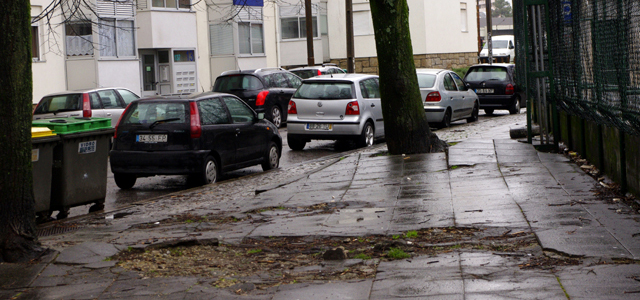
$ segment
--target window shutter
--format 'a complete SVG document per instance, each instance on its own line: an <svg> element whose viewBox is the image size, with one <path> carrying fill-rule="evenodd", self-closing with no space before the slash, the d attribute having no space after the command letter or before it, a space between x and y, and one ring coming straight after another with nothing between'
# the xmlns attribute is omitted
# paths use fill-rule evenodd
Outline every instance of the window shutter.
<svg viewBox="0 0 640 300"><path fill-rule="evenodd" d="M298 5L300 6L281 6L280 9L280 16L281 18L292 17L304 17L305 15L305 9L303 5ZM318 7L319 6L316 5L312 6L312 15L317 17L318 13Z"/></svg>
<svg viewBox="0 0 640 300"><path fill-rule="evenodd" d="M136 0L137 9L140 10L144 10L148 8L148 0L138 0L137 2Z"/></svg>
<svg viewBox="0 0 640 300"><path fill-rule="evenodd" d="M262 7L244 6L238 6L237 9L240 9L237 15L237 19L241 21L245 21L254 20L262 21L263 19L262 11Z"/></svg>
<svg viewBox="0 0 640 300"><path fill-rule="evenodd" d="M223 23L221 24L212 24L209 26L210 30L210 41L211 55L230 55L234 54L234 49L233 26L230 24Z"/></svg>
<svg viewBox="0 0 640 300"><path fill-rule="evenodd" d="M98 16L115 16L132 17L135 15L134 8L134 4L133 0L98 0L96 9Z"/></svg>
<svg viewBox="0 0 640 300"><path fill-rule="evenodd" d="M117 16L121 16L134 17L135 15L135 8L134 4L132 0L127 0L123 1L119 1L115 4L116 10L116 14Z"/></svg>

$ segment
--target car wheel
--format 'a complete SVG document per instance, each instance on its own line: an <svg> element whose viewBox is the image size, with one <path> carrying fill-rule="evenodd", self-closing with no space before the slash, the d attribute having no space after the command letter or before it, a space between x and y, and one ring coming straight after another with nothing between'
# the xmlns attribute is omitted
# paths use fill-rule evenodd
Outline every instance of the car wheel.
<svg viewBox="0 0 640 300"><path fill-rule="evenodd" d="M289 148L295 151L301 151L305 147L306 143L305 141L294 138L287 137L287 140Z"/></svg>
<svg viewBox="0 0 640 300"><path fill-rule="evenodd" d="M466 119L468 124L469 123L475 122L478 120L479 108L477 102L474 106L472 113L470 117Z"/></svg>
<svg viewBox="0 0 640 300"><path fill-rule="evenodd" d="M270 110L271 119L270 121L277 127L279 128L281 126L282 122L282 114L280 109L279 106L275 105Z"/></svg>
<svg viewBox="0 0 640 300"><path fill-rule="evenodd" d="M121 189L130 189L135 185L137 178L135 175L118 173L114 173L114 179L117 186Z"/></svg>
<svg viewBox="0 0 640 300"><path fill-rule="evenodd" d="M488 115L493 115L494 109L484 109L484 112Z"/></svg>
<svg viewBox="0 0 640 300"><path fill-rule="evenodd" d="M520 98L519 96L516 96L513 104L510 108L509 110L510 114L516 114L520 113L520 107L521 109L520 101L521 103Z"/></svg>
<svg viewBox="0 0 640 300"><path fill-rule="evenodd" d="M262 166L263 171L272 170L270 169L278 168L279 164L280 154L280 152L276 143L272 141L270 144L269 148L264 158L264 161L261 166Z"/></svg>
<svg viewBox="0 0 640 300"><path fill-rule="evenodd" d="M439 127L442 128L446 128L450 126L451 122L451 117L452 117L450 109L447 109L444 115L442 120L439 124Z"/></svg>
<svg viewBox="0 0 640 300"><path fill-rule="evenodd" d="M361 134L358 141L358 147L368 147L373 145L375 133L375 130L371 122L366 122L364 126Z"/></svg>

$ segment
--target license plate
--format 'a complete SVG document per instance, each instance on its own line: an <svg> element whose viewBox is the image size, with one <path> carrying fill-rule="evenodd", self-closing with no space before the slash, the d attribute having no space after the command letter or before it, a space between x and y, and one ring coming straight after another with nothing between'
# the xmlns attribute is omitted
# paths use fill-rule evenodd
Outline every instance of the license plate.
<svg viewBox="0 0 640 300"><path fill-rule="evenodd" d="M477 88L476 93L483 94L490 94L494 93L494 89L478 89Z"/></svg>
<svg viewBox="0 0 640 300"><path fill-rule="evenodd" d="M309 130L323 130L328 131L332 130L332 124L316 123L308 123L306 127L308 131Z"/></svg>
<svg viewBox="0 0 640 300"><path fill-rule="evenodd" d="M137 135L136 140L136 142L149 143L154 143L167 142L167 135Z"/></svg>
<svg viewBox="0 0 640 300"><path fill-rule="evenodd" d="M95 140L92 141L82 142L79 143L78 153L81 154L85 154L92 153L96 152L96 149L97 141Z"/></svg>

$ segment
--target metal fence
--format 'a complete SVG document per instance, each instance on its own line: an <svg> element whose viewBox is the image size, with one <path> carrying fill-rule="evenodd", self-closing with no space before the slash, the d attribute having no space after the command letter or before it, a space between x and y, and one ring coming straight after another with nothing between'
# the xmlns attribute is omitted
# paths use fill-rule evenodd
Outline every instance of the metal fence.
<svg viewBox="0 0 640 300"><path fill-rule="evenodd" d="M516 42L517 74L517 80L529 90L529 95L537 102L545 97L531 96L541 90L536 88L542 81L546 88L542 90L548 98L549 103L570 114L600 124L616 127L622 131L632 135L640 135L640 0L513 0ZM537 55L542 64L549 68L550 76L546 79L532 78L531 74L536 74L534 59ZM540 23L544 30L535 32L535 17L544 21ZM534 39L540 40L542 46L538 54ZM535 11L534 6L543 7Z"/></svg>

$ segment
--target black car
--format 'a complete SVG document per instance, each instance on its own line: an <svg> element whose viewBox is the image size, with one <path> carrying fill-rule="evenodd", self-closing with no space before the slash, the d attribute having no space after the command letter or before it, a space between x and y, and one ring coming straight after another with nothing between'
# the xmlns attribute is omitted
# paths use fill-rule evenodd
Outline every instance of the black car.
<svg viewBox="0 0 640 300"><path fill-rule="evenodd" d="M202 184L214 183L223 172L261 164L264 171L278 167L282 146L282 139L273 123L263 119L263 114L258 114L235 95L208 92L186 96L154 97L133 101L124 112L115 129L114 144L110 154L110 163L116 184L122 189L132 188L138 177L161 175L188 175Z"/></svg>
<svg viewBox="0 0 640 300"><path fill-rule="evenodd" d="M339 68L336 64L330 63L325 63L325 64L314 66L301 67L289 70L303 79L307 79L313 77L322 75L341 74L347 73L343 69Z"/></svg>
<svg viewBox="0 0 640 300"><path fill-rule="evenodd" d="M227 71L222 73L216 80L213 87L213 91L234 94L251 106L257 113L265 113L265 117L279 127L286 121L288 104L291 97L298 87L301 85L302 81L299 77L290 72L280 68L269 68L263 69L236 71Z"/></svg>
<svg viewBox="0 0 640 300"><path fill-rule="evenodd" d="M505 110L509 110L510 114L515 114L519 113L522 105L523 93L516 84L515 79L515 64L495 64L481 64L470 67L465 76L463 81L467 82L469 88L473 89L476 93L479 99L479 108L484 109L485 113L491 115L496 109Z"/></svg>

